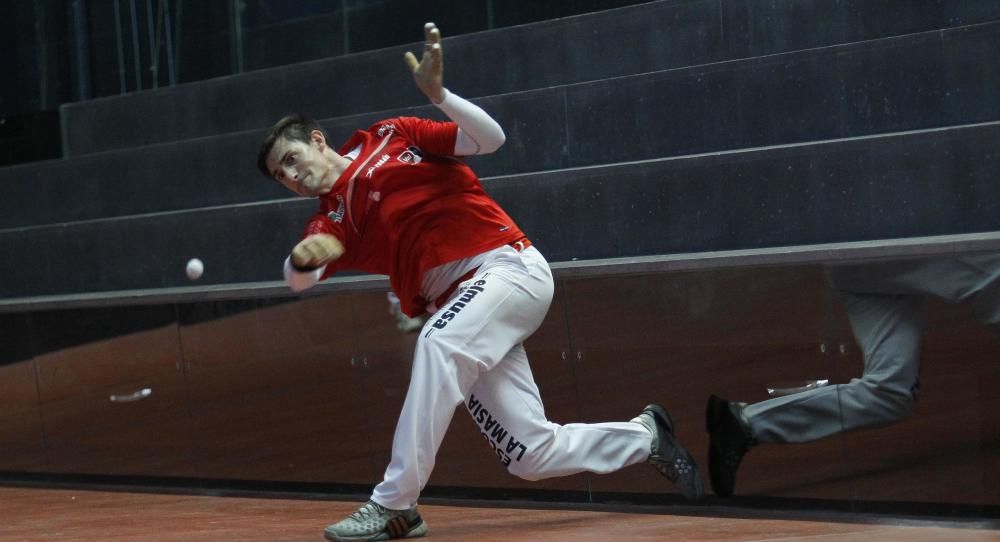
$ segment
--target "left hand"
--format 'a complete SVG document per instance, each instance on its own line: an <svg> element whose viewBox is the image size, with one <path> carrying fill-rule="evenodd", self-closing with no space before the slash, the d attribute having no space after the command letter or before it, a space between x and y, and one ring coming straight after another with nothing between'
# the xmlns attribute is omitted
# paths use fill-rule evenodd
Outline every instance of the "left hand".
<svg viewBox="0 0 1000 542"><path fill-rule="evenodd" d="M404 60L412 71L416 85L433 103L438 104L444 100L445 94L445 89L443 85L443 55L440 32L434 23L430 22L424 25L425 40L422 57L418 63L415 55L409 51L405 53Z"/></svg>

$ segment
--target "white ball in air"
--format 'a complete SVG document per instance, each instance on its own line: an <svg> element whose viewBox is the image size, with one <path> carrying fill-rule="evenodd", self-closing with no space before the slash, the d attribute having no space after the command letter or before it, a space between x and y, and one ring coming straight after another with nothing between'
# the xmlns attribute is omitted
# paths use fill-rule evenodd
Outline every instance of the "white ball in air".
<svg viewBox="0 0 1000 542"><path fill-rule="evenodd" d="M188 261L186 268L186 273L189 279L193 280L197 280L203 274L204 268L203 262L197 258L193 258Z"/></svg>

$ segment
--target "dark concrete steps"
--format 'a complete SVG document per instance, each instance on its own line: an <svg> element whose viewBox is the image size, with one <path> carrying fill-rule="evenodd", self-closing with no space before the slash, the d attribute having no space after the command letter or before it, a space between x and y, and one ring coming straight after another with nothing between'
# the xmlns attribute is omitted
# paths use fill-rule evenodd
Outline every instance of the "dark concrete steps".
<svg viewBox="0 0 1000 542"><path fill-rule="evenodd" d="M476 100L504 126L509 140L498 154L468 159L480 176L488 177L736 149L803 142L1000 120L1000 69L995 52L1000 50L1000 22L799 52L657 72L488 97ZM264 130L250 131L0 169L0 228L4 228L286 198L287 192L260 176L255 167L256 149ZM355 129L392 115L442 116L433 106L424 106L327 119L323 123L338 146Z"/></svg>
<svg viewBox="0 0 1000 542"><path fill-rule="evenodd" d="M1000 230L995 202L1000 201L1000 121L980 125L664 159L498 177L486 181L486 188L514 217L551 261L637 256L966 233ZM184 263L193 256L205 260L204 285L280 280L281 263L316 204L308 199L279 201L14 229L0 232L0 277L0 298L185 286Z"/></svg>
<svg viewBox="0 0 1000 542"><path fill-rule="evenodd" d="M996 2L953 2L938 0L899 3L856 0L833 2L827 0L719 2L715 0L667 0L445 39L447 83L467 96L487 96L807 49L1000 20L1000 5ZM401 57L404 50L417 50L420 44L394 47L241 74L172 87L64 105L61 109L66 157L265 127L289 111L300 111L320 119L424 104L424 98L409 83ZM414 40L419 40L419 26L414 29Z"/></svg>

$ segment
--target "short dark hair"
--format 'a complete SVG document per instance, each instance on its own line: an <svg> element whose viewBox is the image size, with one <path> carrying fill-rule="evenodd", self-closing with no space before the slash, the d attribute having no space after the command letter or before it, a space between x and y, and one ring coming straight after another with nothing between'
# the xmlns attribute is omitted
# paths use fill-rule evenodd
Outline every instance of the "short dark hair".
<svg viewBox="0 0 1000 542"><path fill-rule="evenodd" d="M257 163L259 170L267 177L272 179L272 173L268 170L266 162L267 157L277 140L283 138L294 141L310 142L311 131L318 130L327 138L326 133L316 121L308 117L297 114L293 114L284 117L272 126L259 148Z"/></svg>

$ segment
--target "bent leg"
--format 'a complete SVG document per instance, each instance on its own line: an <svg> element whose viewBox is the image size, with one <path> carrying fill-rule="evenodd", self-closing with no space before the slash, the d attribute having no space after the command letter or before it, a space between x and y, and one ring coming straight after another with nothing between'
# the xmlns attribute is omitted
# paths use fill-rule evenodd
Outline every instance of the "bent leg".
<svg viewBox="0 0 1000 542"><path fill-rule="evenodd" d="M607 473L643 461L649 456L652 439L650 432L638 423L628 422L561 425L548 421L523 346L519 345L512 349L500 364L480 376L470 391L465 404L484 437L510 473L527 480L535 480L584 472Z"/></svg>
<svg viewBox="0 0 1000 542"><path fill-rule="evenodd" d="M923 314L923 298L919 296L869 295L844 294L852 329L863 351L865 364L863 376L847 384L826 387L765 401L747 406L744 412L750 422L754 439L760 442L807 442L845 431L893 423L905 418L910 414L917 387Z"/></svg>
<svg viewBox="0 0 1000 542"><path fill-rule="evenodd" d="M513 348L533 333L541 323L551 302L553 290L552 275L545 260L537 250L530 248L520 253L511 248L502 251L481 267L474 277L462 285L446 306L428 320L418 337L409 387L394 435L391 460L382 481L374 490L372 500L387 508L397 510L406 509L415 504L434 467L435 457L458 404L462 403L478 378L498 365Z"/></svg>

